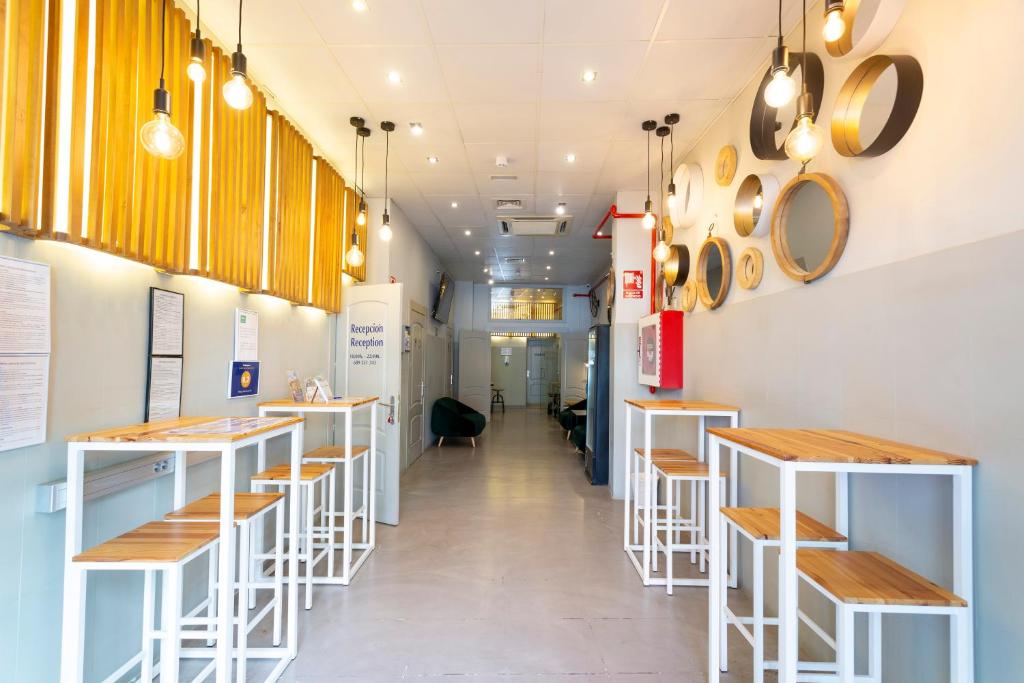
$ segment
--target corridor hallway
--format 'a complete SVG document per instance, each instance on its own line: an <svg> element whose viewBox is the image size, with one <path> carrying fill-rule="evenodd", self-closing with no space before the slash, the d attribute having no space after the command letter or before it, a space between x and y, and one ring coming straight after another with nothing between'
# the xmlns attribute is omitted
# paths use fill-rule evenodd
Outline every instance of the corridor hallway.
<svg viewBox="0 0 1024 683"><path fill-rule="evenodd" d="M343 680L390 681L402 679L465 682L703 681L706 661L706 590L681 588L670 598L661 587L644 589L622 549L622 507L603 486L593 487L584 478L580 460L554 420L541 409L511 408L495 415L474 451L467 440L454 439L442 448L430 448L402 477L401 525L378 528L379 548L348 589L318 588L313 612L301 611L301 648L282 680L316 682ZM750 651L744 643L734 651L732 680L750 681Z"/></svg>

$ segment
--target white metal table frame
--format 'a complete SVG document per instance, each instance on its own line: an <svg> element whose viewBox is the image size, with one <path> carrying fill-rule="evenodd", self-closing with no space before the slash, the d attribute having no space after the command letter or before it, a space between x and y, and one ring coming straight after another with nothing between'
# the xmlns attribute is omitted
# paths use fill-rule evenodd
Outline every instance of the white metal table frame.
<svg viewBox="0 0 1024 683"><path fill-rule="evenodd" d="M775 467L780 470L780 529L778 646L779 650L779 683L796 683L798 672L798 574L796 566L796 476L798 472L835 473L837 532L849 536L848 474L909 474L953 477L953 533L952 554L954 574L953 592L967 602L967 608L952 617L950 632L950 683L974 683L973 577L973 546L972 465L957 465L861 463L783 460L722 437L710 435L709 472L712 482L709 489L711 551L710 555L712 587L709 596L709 660L708 683L718 683L722 664L720 649L720 593L722 589L720 576L721 514L717 481L720 474L720 449L724 446L730 449L733 464L738 452Z"/></svg>
<svg viewBox="0 0 1024 683"><path fill-rule="evenodd" d="M651 513L654 500L654 483L653 461L651 457L654 417L698 417L698 462L706 462L707 418L727 418L732 429L739 426L739 409L727 410L700 408L642 408L625 400L625 441L626 445L624 491L624 549L641 578L644 586L665 585L665 580L650 577L654 551L651 530ZM640 546L632 544L630 530L637 513L631 509L630 498L636 457L632 443L632 423L634 410L643 413L644 444L643 448L644 466L644 540ZM730 537L730 587L737 587L736 562L736 550L738 538L734 530ZM729 499L734 506L738 498L737 476L729 476ZM704 504L703 487L697 486L698 494L696 507L691 499L691 509L702 508ZM736 472L737 455L734 449L730 459L730 473ZM709 488L715 488L715 499L719 498L717 477L709 483ZM636 551L642 551L642 560L637 560Z"/></svg>
<svg viewBox="0 0 1024 683"><path fill-rule="evenodd" d="M218 561L218 596L216 631L216 683L228 683L232 678L235 583L234 520L235 467L237 451L253 445L264 451L267 440L280 436L290 435L290 463L293 488L298 489L303 443L303 422L296 422L236 440L214 441L151 440L141 441L81 441L68 443L67 504L65 526L65 569L61 664L61 683L78 683L83 680L86 593L85 576L76 570L72 558L82 551L84 465L86 455L91 452L136 451L174 451L175 466L174 485L174 510L184 506L187 453L199 452L220 453L220 549ZM298 587L297 546L289 547L288 618L286 643L283 647L249 648L249 656L256 658L279 658L280 662L266 680L275 681L298 652ZM298 527L298 508L293 505L289 511L289 530L294 534ZM172 662L162 657L161 670L172 671Z"/></svg>
<svg viewBox="0 0 1024 683"><path fill-rule="evenodd" d="M375 548L376 528L376 461L377 411L378 397L352 398L353 404L335 403L300 403L281 401L260 404L258 409L261 418L272 414L294 414L303 416L307 413L343 414L344 418L345 444L343 495L343 532L341 576L313 576L313 584L338 584L347 586ZM352 542L353 520L353 484L352 469L354 464L353 453L353 413L364 410L370 411L370 442L364 463L364 505L366 509L361 543ZM257 470L262 471L266 465L266 447L259 447L257 453ZM363 551L353 564L353 550ZM334 551L334 538L327 540L331 546L330 553Z"/></svg>

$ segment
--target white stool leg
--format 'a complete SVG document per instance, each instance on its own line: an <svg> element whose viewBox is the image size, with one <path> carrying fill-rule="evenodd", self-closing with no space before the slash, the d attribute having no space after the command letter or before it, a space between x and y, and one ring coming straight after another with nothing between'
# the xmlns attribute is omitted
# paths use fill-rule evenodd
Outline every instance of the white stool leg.
<svg viewBox="0 0 1024 683"><path fill-rule="evenodd" d="M282 637L283 592L284 554L284 529L285 525L284 514L284 505L281 501L276 507L275 524L274 569L274 599L275 603L273 619L273 643L275 647L280 646Z"/></svg>
<svg viewBox="0 0 1024 683"><path fill-rule="evenodd" d="M314 498L315 486L312 482L304 486L306 499L306 545L307 555L305 609L312 609L313 575L313 560L315 552L314 545Z"/></svg>
<svg viewBox="0 0 1024 683"><path fill-rule="evenodd" d="M726 579L727 577L727 563L724 561L727 556L727 544L729 524L720 524L720 548L722 548L723 557L723 561L718 563L719 571L720 604L725 605L727 600L728 586ZM728 624L725 618L719 620L719 629L720 671L724 672L728 672Z"/></svg>
<svg viewBox="0 0 1024 683"><path fill-rule="evenodd" d="M673 549L674 503L673 496L674 482L668 479L666 487L666 522L665 541L664 545L665 551L665 562L666 594L673 595ZM657 524L655 521L655 538L657 538Z"/></svg>
<svg viewBox="0 0 1024 683"><path fill-rule="evenodd" d="M675 482L674 498L676 502L676 506L680 509L680 515L681 517L682 503L682 481ZM677 528L674 532L674 543L678 545L682 542L682 531Z"/></svg>
<svg viewBox="0 0 1024 683"><path fill-rule="evenodd" d="M882 614L879 612L871 612L868 614L869 624L869 670L868 675L873 683L881 683L882 679Z"/></svg>
<svg viewBox="0 0 1024 683"><path fill-rule="evenodd" d="M659 569L659 553L657 552L658 532L658 506L660 486L660 477L655 473L653 477L653 489L651 499L651 514L650 519L651 527L650 542L651 546L650 551L650 559L652 571L657 572Z"/></svg>
<svg viewBox="0 0 1024 683"><path fill-rule="evenodd" d="M368 544L368 536L369 486L369 475L368 454L361 457L362 469L363 490L361 498L361 502L363 509L363 514L361 528L361 540L364 544Z"/></svg>
<svg viewBox="0 0 1024 683"><path fill-rule="evenodd" d="M259 581L262 571L262 561L257 559L257 555L263 553L262 527L263 515L259 515L255 524L246 524L249 528L248 536L249 540L250 555L248 565L249 578L251 582L255 582ZM256 598L256 590L250 586L248 593L248 598L247 606L249 610L254 609Z"/></svg>
<svg viewBox="0 0 1024 683"><path fill-rule="evenodd" d="M764 683L764 665L765 653L764 632L765 628L764 619L764 544L755 541L752 556L753 566L753 608L752 633L754 641L753 683Z"/></svg>
<svg viewBox="0 0 1024 683"><path fill-rule="evenodd" d="M236 676L238 683L245 683L247 658L248 610L247 599L249 592L249 579L248 564L251 560L250 535L251 530L247 522L241 521L238 528L239 548L239 561L237 623L237 663Z"/></svg>
<svg viewBox="0 0 1024 683"><path fill-rule="evenodd" d="M182 605L181 592L181 565L168 565L163 569L162 602L161 616L163 637L161 642L160 675L160 681L179 681L179 658L181 627L181 609Z"/></svg>
<svg viewBox="0 0 1024 683"><path fill-rule="evenodd" d="M143 627L141 674L140 679L142 683L151 683L153 679L153 661L154 655L153 638L155 605L154 576L155 572L151 570L144 570L143 618L142 616Z"/></svg>
<svg viewBox="0 0 1024 683"><path fill-rule="evenodd" d="M336 468L332 466L326 484L328 491L326 503L328 507L327 518L328 555L327 560L327 575L333 577L335 569L336 520L336 505L335 501L336 491ZM364 539L365 537L365 525L364 527Z"/></svg>
<svg viewBox="0 0 1024 683"><path fill-rule="evenodd" d="M836 607L840 612L839 629L837 636L837 651L838 679L839 683L855 683L855 633L854 620L855 612L842 604Z"/></svg>
<svg viewBox="0 0 1024 683"><path fill-rule="evenodd" d="M211 624L215 624L217 615L217 557L212 552L208 554L208 577L207 596L208 602L206 611L206 615ZM216 643L212 635L206 641L207 647L213 647Z"/></svg>
<svg viewBox="0 0 1024 683"><path fill-rule="evenodd" d="M698 538L696 526L697 522L697 482L691 479L690 486L690 522L691 526L690 537L691 546L695 546L698 542ZM697 550L691 550L690 557L691 564L695 564L697 560Z"/></svg>
<svg viewBox="0 0 1024 683"><path fill-rule="evenodd" d="M342 585L348 585L351 578L352 554L353 518L352 520L353 498L352 463L351 459L347 458L344 463L344 498L343 502L344 508L344 518L343 527L344 531L342 565Z"/></svg>

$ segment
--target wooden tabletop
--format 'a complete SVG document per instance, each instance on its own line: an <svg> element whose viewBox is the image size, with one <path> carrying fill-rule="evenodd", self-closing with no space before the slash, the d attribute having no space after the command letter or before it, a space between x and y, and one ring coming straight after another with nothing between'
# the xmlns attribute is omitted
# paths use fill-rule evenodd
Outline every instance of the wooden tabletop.
<svg viewBox="0 0 1024 683"><path fill-rule="evenodd" d="M880 554L872 552L813 549L797 549L797 569L842 602L850 604L899 605L954 607L963 607L967 605L966 601L945 589Z"/></svg>
<svg viewBox="0 0 1024 683"><path fill-rule="evenodd" d="M258 404L258 408L278 408L294 410L296 412L312 408L352 408L359 407L378 400L379 396L371 396L367 397L347 397L335 398L330 401L324 402L297 402L289 398L262 402Z"/></svg>
<svg viewBox="0 0 1024 683"><path fill-rule="evenodd" d="M730 428L715 428L708 429L709 433L772 457L786 461L865 464L922 465L977 465L976 459L841 430Z"/></svg>
<svg viewBox="0 0 1024 683"><path fill-rule="evenodd" d="M127 442L190 443L235 442L280 428L304 422L302 417L183 417L71 435L65 439L69 442L119 443Z"/></svg>
<svg viewBox="0 0 1024 683"><path fill-rule="evenodd" d="M674 410L720 412L739 412L739 407L715 402L694 400L665 400L643 399L624 399L627 404L640 409L649 411L658 410Z"/></svg>

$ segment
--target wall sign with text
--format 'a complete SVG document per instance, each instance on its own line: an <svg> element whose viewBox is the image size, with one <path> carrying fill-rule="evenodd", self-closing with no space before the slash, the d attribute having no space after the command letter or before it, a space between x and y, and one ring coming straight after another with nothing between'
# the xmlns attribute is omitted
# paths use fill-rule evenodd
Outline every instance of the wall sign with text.
<svg viewBox="0 0 1024 683"><path fill-rule="evenodd" d="M640 270L623 271L623 299L642 299L644 295L644 272Z"/></svg>

